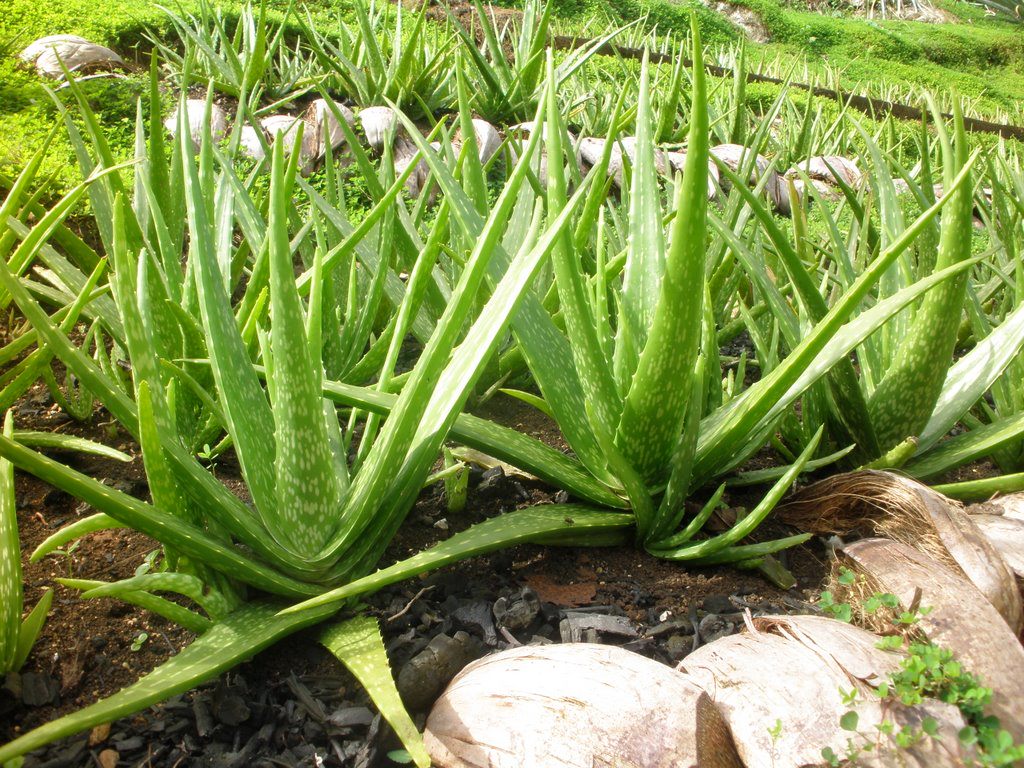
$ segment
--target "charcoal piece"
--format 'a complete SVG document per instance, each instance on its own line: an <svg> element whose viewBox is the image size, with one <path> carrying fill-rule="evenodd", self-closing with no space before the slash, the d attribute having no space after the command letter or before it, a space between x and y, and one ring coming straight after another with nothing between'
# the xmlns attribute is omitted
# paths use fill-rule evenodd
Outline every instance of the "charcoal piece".
<svg viewBox="0 0 1024 768"><path fill-rule="evenodd" d="M31 672L21 674L21 695L22 701L26 706L37 707L54 704L58 701L60 688L58 683L50 674Z"/></svg>
<svg viewBox="0 0 1024 768"><path fill-rule="evenodd" d="M539 598L534 591L525 586L518 594L509 598L501 597L493 604L493 614L498 624L514 632L527 629L540 612L541 606Z"/></svg>
<svg viewBox="0 0 1024 768"><path fill-rule="evenodd" d="M450 614L456 626L479 635L488 646L494 646L497 641L497 635L493 621L491 608L485 600L470 600L460 605Z"/></svg>
<svg viewBox="0 0 1024 768"><path fill-rule="evenodd" d="M441 633L430 641L427 647L402 667L398 675L397 686L402 697L408 708L414 711L427 708L440 693L443 688L454 676L460 670L479 655L479 644L463 630L450 637Z"/></svg>
<svg viewBox="0 0 1024 768"><path fill-rule="evenodd" d="M370 725L374 716L370 709L366 707L346 707L334 711L327 717L327 721L330 725L341 728L365 727Z"/></svg>
<svg viewBox="0 0 1024 768"><path fill-rule="evenodd" d="M602 637L607 636L634 639L640 635L627 617L572 611L566 613L559 626L562 642L588 642L587 637Z"/></svg>

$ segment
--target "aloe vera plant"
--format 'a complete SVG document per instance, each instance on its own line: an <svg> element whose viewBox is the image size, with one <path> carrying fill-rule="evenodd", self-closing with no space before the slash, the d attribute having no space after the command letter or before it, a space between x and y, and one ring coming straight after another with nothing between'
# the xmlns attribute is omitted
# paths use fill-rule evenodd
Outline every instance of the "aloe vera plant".
<svg viewBox="0 0 1024 768"><path fill-rule="evenodd" d="M539 143L538 136L505 187L417 364L376 434L366 433L355 465L349 466L336 409L321 396L320 307L315 289L303 301L294 275L287 227L299 156L286 160L282 143L274 146L265 241L251 244L253 252L267 251L271 325L256 341L268 375L265 394L230 303L217 253L213 203L202 195L201 166L192 157L191 137L179 135L190 243L188 269L194 280L216 393L210 407L229 435L254 502L250 508L233 496L196 461L180 441L168 407L178 376L161 362L153 328L143 311L147 301L146 271L157 268L137 230L125 196L115 192L112 202L112 288L124 321L126 347L132 363L131 398L67 338L8 269L0 268L0 280L43 340L140 442L154 502L147 503L110 489L6 438L0 455L91 503L100 514L73 527L70 536L116 524L131 526L163 542L175 570L171 573L150 573L110 585L87 584L86 596L122 596L203 631L193 646L123 692L0 747L0 762L58 737L131 711L204 680L280 637L336 613L337 605L277 616L289 599L309 597L371 571L411 506L469 392L527 286L585 196L585 185L538 237L522 247L464 337L497 238ZM545 509L529 523L494 533L489 545L541 538L564 527L567 515L575 518L579 537L603 541L628 525L628 516L570 506ZM414 303L428 284L437 250L425 248L415 262L381 374L393 370L398 349L415 316ZM200 610L174 608L154 592L178 592L192 599ZM70 208L67 204L40 221L41 234L53 229ZM326 642L333 651L366 647L340 640L349 630L341 629ZM388 712L404 732L411 733L403 712ZM44 237L23 240L20 249L38 248ZM245 599L249 589L271 594L273 598ZM416 761L425 765L425 754L413 743ZM73 192L76 199L86 192L85 183ZM47 547L59 546L59 535Z"/></svg>

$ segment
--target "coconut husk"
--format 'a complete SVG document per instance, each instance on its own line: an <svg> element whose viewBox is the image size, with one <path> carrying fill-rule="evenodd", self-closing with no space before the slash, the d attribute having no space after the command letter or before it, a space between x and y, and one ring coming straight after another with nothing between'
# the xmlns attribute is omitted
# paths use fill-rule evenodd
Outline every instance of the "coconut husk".
<svg viewBox="0 0 1024 768"><path fill-rule="evenodd" d="M502 137L496 128L485 120L473 118L472 122L479 160L482 164L486 164L497 152L502 143ZM461 145L462 141L461 127L454 136L453 143Z"/></svg>
<svg viewBox="0 0 1024 768"><path fill-rule="evenodd" d="M718 168L713 162L709 160L708 167L708 177L707 190L708 200L714 200L718 192L720 181L720 174ZM684 171L687 153L683 151L667 152L669 164L673 171L677 171L681 173Z"/></svg>
<svg viewBox="0 0 1024 768"><path fill-rule="evenodd" d="M779 174L772 169L771 175L765 184L764 191L776 211L788 215L790 211L790 205L788 193L785 182ZM744 146L736 144L723 144L710 149L710 153L728 167L735 172L739 172L752 150ZM758 154L748 182L749 186L755 186L769 170L770 164L768 160ZM732 186L723 178L722 183L723 192L728 193Z"/></svg>
<svg viewBox="0 0 1024 768"><path fill-rule="evenodd" d="M704 691L671 668L621 648L583 643L558 645L524 646L494 654L468 665L452 682L435 704L427 720L424 738L435 768L588 768L611 765L617 768L731 768L741 766L723 718Z"/></svg>
<svg viewBox="0 0 1024 768"><path fill-rule="evenodd" d="M398 138L395 142L393 151L395 175L397 176L404 172L414 159L418 151L417 146L410 140L403 138ZM420 159L412 173L406 181L406 188L410 197L417 198L421 195L428 183L430 174L429 167L424 159ZM436 151L440 150L441 146L439 142L431 142L430 146ZM436 194L436 188L432 186L429 198L433 200Z"/></svg>
<svg viewBox="0 0 1024 768"><path fill-rule="evenodd" d="M369 148L375 152L380 153L384 151L385 143L390 132L394 131L395 137L400 136L403 130L397 114L391 107L373 106L361 110L357 115L358 121L362 128Z"/></svg>
<svg viewBox="0 0 1024 768"><path fill-rule="evenodd" d="M304 119L312 127L314 141L311 147L315 153L315 157L319 160L325 155L328 143L332 149L339 147L345 141L345 135L338 120L326 99L319 98L311 102L304 115ZM355 123L355 114L346 106L334 101L334 106L350 126Z"/></svg>
<svg viewBox="0 0 1024 768"><path fill-rule="evenodd" d="M843 547L842 556L851 569L874 580L884 592L894 594L906 610L915 604L932 609L917 620L916 626L932 643L950 649L967 670L980 678L983 684L994 691L989 713L999 717L1002 726L1019 741L1024 733L1024 648L994 608L971 582L931 557L905 544L885 539L865 539Z"/></svg>
<svg viewBox="0 0 1024 768"><path fill-rule="evenodd" d="M890 472L867 470L836 475L803 488L776 511L779 519L801 530L821 535L839 535L880 536L904 543L930 556L971 581L997 609L1014 632L1019 632L1022 625L1021 597L1012 574L995 548L978 529L958 503L913 480Z"/></svg>
<svg viewBox="0 0 1024 768"><path fill-rule="evenodd" d="M971 516L971 520L988 540L1000 553L1004 561L1016 577L1019 591L1024 595L1024 520L1004 515L977 514Z"/></svg>
<svg viewBox="0 0 1024 768"><path fill-rule="evenodd" d="M616 188L621 189L624 182L624 170L625 158L629 161L631 167L635 165L637 141L635 137L625 137L615 141L611 151L607 172ZM603 138L583 137L579 142L577 148L578 159L583 167L590 168L596 165L601 159L607 140ZM659 175L667 175L670 167L666 151L656 148L654 156L655 170Z"/></svg>
<svg viewBox="0 0 1024 768"><path fill-rule="evenodd" d="M836 155L810 157L785 173L787 178L799 179L799 171L803 171L810 179L820 181L832 186L837 186L840 179L846 184L852 187L858 187L865 176L855 162L851 159Z"/></svg>
<svg viewBox="0 0 1024 768"><path fill-rule="evenodd" d="M269 144L269 139L262 127L258 129L250 125L246 125L241 128L239 140L239 153L243 156L255 161L259 161L265 159L265 153L264 144ZM263 141L260 140L261 134Z"/></svg>
<svg viewBox="0 0 1024 768"><path fill-rule="evenodd" d="M688 655L678 667L709 694L728 722L738 751L747 766L799 766L823 764L822 750L828 746L839 756L847 754L850 738L859 749L857 765L962 766L965 755L956 735L965 724L957 708L931 700L914 710L878 697L874 689L899 667L900 655L877 648L877 637L864 630L839 621L815 616L769 616L747 621L747 632L716 640ZM940 725L938 739L902 750L874 727L886 720L895 722L897 732L901 726L918 724L926 716L934 717ZM843 730L839 720L851 710L858 714L858 734ZM852 704L843 694L851 690L858 694Z"/></svg>
<svg viewBox="0 0 1024 768"><path fill-rule="evenodd" d="M210 105L209 117L207 114L207 105L205 99L189 99L184 102L185 114L194 148L199 151L203 136L208 127L214 142L221 142L227 134L228 126L228 120L227 113L215 103ZM164 121L164 126L172 136L176 136L178 128L178 111ZM178 110L182 108L179 104Z"/></svg>
<svg viewBox="0 0 1024 768"><path fill-rule="evenodd" d="M999 515L1024 522L1024 493L1016 493L996 497L984 502L973 504L967 507L966 511L970 515L986 514L993 515Z"/></svg>
<svg viewBox="0 0 1024 768"><path fill-rule="evenodd" d="M271 139L271 144L280 141L284 143L285 152L290 153L294 151L299 132L300 126L302 127L302 140L300 150L300 169L303 175L308 175L317 164L319 140L313 127L301 117L284 114L278 114L263 118L260 122L262 128Z"/></svg>
<svg viewBox="0 0 1024 768"><path fill-rule="evenodd" d="M62 66L72 72L86 72L119 68L126 68L126 64L118 54L110 49L74 35L55 35L37 39L21 52L20 57L23 62L34 65L38 74L54 79L63 79L65 75Z"/></svg>

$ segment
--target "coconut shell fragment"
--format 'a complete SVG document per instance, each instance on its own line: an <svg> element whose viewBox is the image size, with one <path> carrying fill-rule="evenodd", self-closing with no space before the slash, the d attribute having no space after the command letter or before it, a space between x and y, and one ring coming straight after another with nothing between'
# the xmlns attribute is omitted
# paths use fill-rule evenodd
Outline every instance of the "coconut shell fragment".
<svg viewBox="0 0 1024 768"><path fill-rule="evenodd" d="M720 713L701 689L669 667L618 647L579 643L562 645L524 646L494 654L467 666L449 685L428 716L424 738L435 768L592 768L599 765L620 768L730 768L742 766Z"/></svg>
<svg viewBox="0 0 1024 768"><path fill-rule="evenodd" d="M898 668L900 655L878 649L876 635L836 620L814 616L767 616L748 621L748 631L716 640L688 655L678 668L707 692L728 721L739 754L747 766L799 766L824 764L822 750L829 747L837 756L846 754L851 737L860 749L857 765L961 766L966 755L956 735L965 724L957 708L933 700L914 710L878 697L873 690ZM927 715L939 723L938 737L903 750L874 728L887 719L899 727L918 724ZM850 710L857 713L857 734L844 729L840 721ZM844 692L857 691L852 704Z"/></svg>
<svg viewBox="0 0 1024 768"><path fill-rule="evenodd" d="M947 567L969 579L999 612L1014 632L1019 632L1022 626L1021 597L1012 573L994 546L978 529L960 505L921 483L891 472L868 470L836 475L806 487L777 509L779 519L802 530L821 535L839 535L882 536L905 544L936 559Z"/></svg>
<svg viewBox="0 0 1024 768"><path fill-rule="evenodd" d="M843 548L843 556L852 569L883 592L894 594L906 610L915 603L931 609L927 614L919 617L915 626L933 643L951 650L964 667L994 691L989 712L999 718L1001 725L1019 741L1024 733L1024 648L996 611L975 586L958 574L927 555L899 542L876 538L860 540Z"/></svg>

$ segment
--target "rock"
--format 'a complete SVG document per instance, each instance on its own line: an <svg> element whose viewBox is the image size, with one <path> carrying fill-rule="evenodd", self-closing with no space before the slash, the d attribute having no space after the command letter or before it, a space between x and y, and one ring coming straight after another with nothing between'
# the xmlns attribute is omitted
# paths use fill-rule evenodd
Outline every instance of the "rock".
<svg viewBox="0 0 1024 768"><path fill-rule="evenodd" d="M680 619L671 619L651 627L647 632L647 636L657 638L666 635L684 634L693 635L693 624L688 618Z"/></svg>
<svg viewBox="0 0 1024 768"><path fill-rule="evenodd" d="M702 618L698 626L698 632L700 640L704 645L713 642L718 639L735 633L736 629L736 624L717 614L709 614Z"/></svg>
<svg viewBox="0 0 1024 768"><path fill-rule="evenodd" d="M478 646L466 632L459 631L452 638L442 633L434 637L425 649L411 659L398 673L397 687L407 707L414 711L423 710L431 704L444 687L461 669L478 655Z"/></svg>
<svg viewBox="0 0 1024 768"><path fill-rule="evenodd" d="M193 144L196 151L200 149L203 136L208 127L214 142L219 143L227 136L228 120L226 112L216 104L211 104L207 115L206 101L202 99L188 99L184 103L185 117ZM172 136L177 136L181 104L173 115L164 121L164 126Z"/></svg>
<svg viewBox="0 0 1024 768"><path fill-rule="evenodd" d="M226 688L218 688L213 700L212 712L214 717L224 725L237 726L249 719L251 712L244 699L237 693Z"/></svg>
<svg viewBox="0 0 1024 768"><path fill-rule="evenodd" d="M97 758L100 768L116 768L120 758L120 756L118 752L112 749L105 749L98 754Z"/></svg>
<svg viewBox="0 0 1024 768"><path fill-rule="evenodd" d="M25 48L20 55L21 60L27 64L33 64L40 75L58 80L64 78L64 70L61 65L71 72L105 70L126 66L122 58L110 49L74 35L55 35L38 39Z"/></svg>
<svg viewBox="0 0 1024 768"><path fill-rule="evenodd" d="M526 587L517 595L511 598L500 597L494 604L493 609L494 616L499 625L504 627L513 632L527 629L539 613L541 608L540 600L532 590Z"/></svg>
<svg viewBox="0 0 1024 768"><path fill-rule="evenodd" d="M724 16L731 22L741 29L748 38L759 43L765 43L770 41L770 36L767 29L758 14L754 11L744 6L726 2L708 2L703 3L716 12Z"/></svg>

